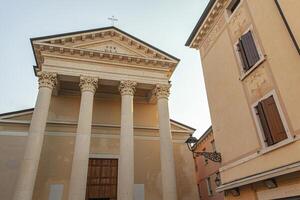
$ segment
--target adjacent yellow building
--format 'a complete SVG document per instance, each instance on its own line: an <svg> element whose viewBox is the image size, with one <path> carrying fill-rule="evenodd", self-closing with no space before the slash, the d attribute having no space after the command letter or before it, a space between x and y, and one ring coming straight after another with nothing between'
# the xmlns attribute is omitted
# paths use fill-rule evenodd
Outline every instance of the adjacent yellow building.
<svg viewBox="0 0 300 200"><path fill-rule="evenodd" d="M243 199L247 200L256 199L262 200L273 199L300 199L300 106L299 102L300 94L300 52L299 48L300 40L299 17L300 1L296 0L210 0L208 5L187 42L187 46L199 50L203 66L203 70L217 150L222 153L222 164L220 171L222 183L217 190L225 192L225 199Z"/></svg>

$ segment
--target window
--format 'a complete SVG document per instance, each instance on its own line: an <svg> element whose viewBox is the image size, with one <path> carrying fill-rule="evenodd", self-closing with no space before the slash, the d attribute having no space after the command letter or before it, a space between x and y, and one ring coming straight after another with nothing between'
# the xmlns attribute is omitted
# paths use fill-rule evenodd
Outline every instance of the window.
<svg viewBox="0 0 300 200"><path fill-rule="evenodd" d="M232 0L228 7L227 6L227 10L230 16L234 11L235 11L239 4L240 4L241 0Z"/></svg>
<svg viewBox="0 0 300 200"><path fill-rule="evenodd" d="M271 96L259 102L255 108L258 117L261 125L265 140L265 143L269 146L273 145L277 143L286 139L287 139L287 134L282 121L277 107L274 98L272 94Z"/></svg>
<svg viewBox="0 0 300 200"><path fill-rule="evenodd" d="M134 184L134 198L132 199L140 200L144 200L145 198L145 189L144 184Z"/></svg>
<svg viewBox="0 0 300 200"><path fill-rule="evenodd" d="M60 200L62 199L64 186L63 184L51 184L50 187L49 195L48 199L51 200Z"/></svg>
<svg viewBox="0 0 300 200"><path fill-rule="evenodd" d="M213 194L211 183L211 179L209 176L206 180L207 186L208 196L212 196Z"/></svg>
<svg viewBox="0 0 300 200"><path fill-rule="evenodd" d="M201 193L200 184L197 184L198 193L199 195L199 199L203 198L201 197Z"/></svg>
<svg viewBox="0 0 300 200"><path fill-rule="evenodd" d="M260 56L255 42L251 31L248 31L247 33L242 36L241 37L238 42L237 45L238 54L239 54L242 65L244 72L248 71L252 67L260 60Z"/></svg>

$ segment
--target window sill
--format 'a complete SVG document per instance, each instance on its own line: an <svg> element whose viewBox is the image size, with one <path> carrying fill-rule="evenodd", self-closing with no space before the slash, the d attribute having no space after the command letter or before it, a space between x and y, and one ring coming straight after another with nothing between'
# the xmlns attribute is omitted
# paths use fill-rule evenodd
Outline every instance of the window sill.
<svg viewBox="0 0 300 200"><path fill-rule="evenodd" d="M296 141L300 140L300 137L298 136L297 136L293 138L288 138L278 143L271 146L266 147L262 149L257 152L260 155L262 155L270 152L285 146L290 144Z"/></svg>
<svg viewBox="0 0 300 200"><path fill-rule="evenodd" d="M245 72L240 76L239 80L242 81L247 77L254 71L257 69L255 68L257 68L266 60L265 57L261 57L263 58L261 59L252 67L251 66L251 70L250 68L247 72Z"/></svg>

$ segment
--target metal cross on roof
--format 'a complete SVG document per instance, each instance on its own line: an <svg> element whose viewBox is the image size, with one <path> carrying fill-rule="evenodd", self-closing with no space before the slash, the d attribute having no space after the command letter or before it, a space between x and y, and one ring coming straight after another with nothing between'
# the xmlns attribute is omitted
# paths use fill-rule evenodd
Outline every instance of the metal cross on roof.
<svg viewBox="0 0 300 200"><path fill-rule="evenodd" d="M115 16L113 16L107 19L110 20L112 24L112 26L114 26L114 22L119 20L113 17Z"/></svg>

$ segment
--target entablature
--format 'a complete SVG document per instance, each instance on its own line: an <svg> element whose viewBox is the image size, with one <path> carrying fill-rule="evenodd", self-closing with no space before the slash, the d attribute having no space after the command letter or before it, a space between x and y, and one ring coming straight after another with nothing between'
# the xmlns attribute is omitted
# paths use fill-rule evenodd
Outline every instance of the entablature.
<svg viewBox="0 0 300 200"><path fill-rule="evenodd" d="M129 68L138 68L142 70L148 70L157 71L161 73L167 73L168 78L170 78L179 61L180 60L132 36L114 27L106 27L106 28L90 30L81 32L70 33L53 36L50 36L31 39L32 44L37 64L36 71L41 71L47 58L55 58L85 62L92 62L100 64L109 64L117 66L121 66Z"/></svg>

